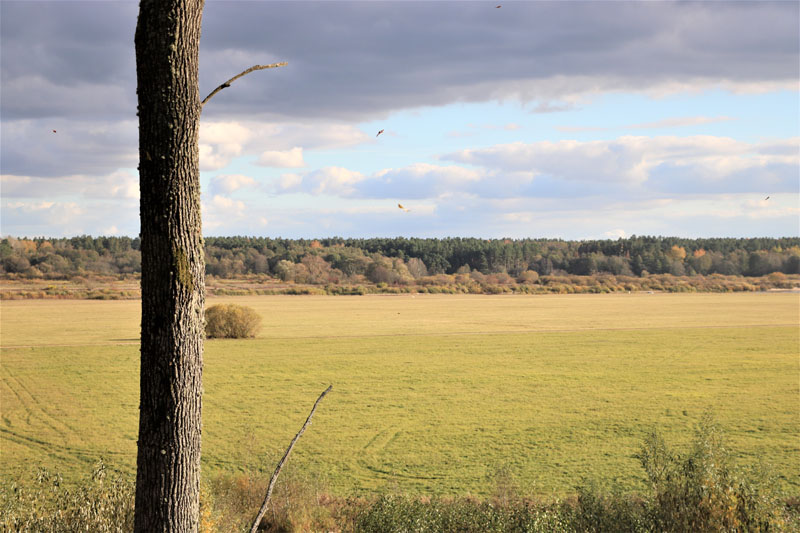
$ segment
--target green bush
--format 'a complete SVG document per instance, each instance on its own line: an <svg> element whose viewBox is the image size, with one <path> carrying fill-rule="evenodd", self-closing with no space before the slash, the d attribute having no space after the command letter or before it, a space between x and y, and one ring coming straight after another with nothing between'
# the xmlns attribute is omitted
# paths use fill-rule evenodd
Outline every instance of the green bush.
<svg viewBox="0 0 800 533"><path fill-rule="evenodd" d="M699 425L695 441L689 452L683 455L672 452L656 432L651 433L645 441L638 456L652 486L649 504L651 525L655 530L665 532L700 531L784 531L796 525L794 518L787 516L785 508L768 474L756 471L747 474L733 467L723 434L707 414Z"/></svg>
<svg viewBox="0 0 800 533"><path fill-rule="evenodd" d="M218 304L206 309L206 318L205 329L207 338L254 338L261 323L261 318L256 311L250 308L233 304Z"/></svg>
<svg viewBox="0 0 800 533"><path fill-rule="evenodd" d="M100 533L121 533L133 530L134 488L133 482L120 476L109 477L102 460L95 467L90 477L77 486L66 486L59 474L53 474L44 469L39 469L33 482L23 482L0 486L0 531L68 533L79 531L88 531Z"/></svg>

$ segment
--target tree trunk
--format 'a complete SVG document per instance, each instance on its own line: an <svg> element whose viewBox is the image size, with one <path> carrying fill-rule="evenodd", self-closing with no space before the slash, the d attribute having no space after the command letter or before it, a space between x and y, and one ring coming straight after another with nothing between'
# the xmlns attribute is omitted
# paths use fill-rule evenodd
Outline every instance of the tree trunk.
<svg viewBox="0 0 800 533"><path fill-rule="evenodd" d="M198 89L198 57L203 0L141 0L135 38L138 90L142 279L141 365L140 374L140 413L135 511L135 532L175 532L196 531L198 526L201 430L202 362L204 331L204 264L200 209L198 129L201 108Z"/></svg>

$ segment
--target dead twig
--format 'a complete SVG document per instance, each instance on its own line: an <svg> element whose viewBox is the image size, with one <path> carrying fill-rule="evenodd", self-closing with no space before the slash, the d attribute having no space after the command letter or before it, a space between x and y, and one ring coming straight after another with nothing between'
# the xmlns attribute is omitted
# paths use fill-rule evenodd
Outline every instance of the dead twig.
<svg viewBox="0 0 800 533"><path fill-rule="evenodd" d="M325 395L333 389L331 384L325 391L323 391L314 404L305 422L290 444L282 458L279 462L270 480L266 496L250 531L252 533L256 533L262 519L268 507L268 505L277 477L289 456L294 446L311 422L313 416L318 405Z"/></svg>
<svg viewBox="0 0 800 533"><path fill-rule="evenodd" d="M289 63L287 62L280 62L267 65L255 65L228 80L220 85L215 89L201 102L201 106L204 106L208 100L209 100L216 94L223 89L229 87L232 82L254 71L285 66Z"/></svg>

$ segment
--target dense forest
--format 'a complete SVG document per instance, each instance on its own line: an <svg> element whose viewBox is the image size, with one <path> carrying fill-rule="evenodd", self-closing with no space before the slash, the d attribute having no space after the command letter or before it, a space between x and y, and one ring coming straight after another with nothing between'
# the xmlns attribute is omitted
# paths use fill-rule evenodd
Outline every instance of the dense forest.
<svg viewBox="0 0 800 533"><path fill-rule="evenodd" d="M800 274L800 238L726 238L688 239L669 237L633 236L624 240L568 241L552 239L505 239L447 238L441 239L397 238L347 239L333 237L315 240L250 237L210 237L205 239L206 273L219 278L234 278L257 274L300 283L321 284L360 282L395 284L435 275L471 274L476 280L488 275L532 281L537 276L564 275L590 276L600 274L641 277L656 274L679 276L712 275L760 277L773 273ZM75 276L136 274L140 272L139 238L81 236L61 239L5 237L0 243L0 274L6 277L68 279Z"/></svg>

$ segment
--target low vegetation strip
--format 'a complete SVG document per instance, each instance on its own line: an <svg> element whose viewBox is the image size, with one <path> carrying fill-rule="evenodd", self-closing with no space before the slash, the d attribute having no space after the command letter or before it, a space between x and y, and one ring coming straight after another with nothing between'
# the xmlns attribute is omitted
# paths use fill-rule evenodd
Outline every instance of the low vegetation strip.
<svg viewBox="0 0 800 533"><path fill-rule="evenodd" d="M503 532L512 533L655 532L800 531L800 510L795 499L782 496L769 474L757 469L742 470L733 466L723 432L707 413L698 424L692 444L685 452L670 447L656 430L646 435L636 455L647 483L645 491L629 495L599 490L593 480L581 480L573 494L563 500L523 494L512 473L500 470L486 483L493 489L490 497L415 497L396 493L357 498L332 497L316 478L294 475L279 485L267 515L259 522L261 532L323 531L347 533L468 533ZM91 476L67 489L60 477L40 468L33 479L23 479L13 485L0 484L0 526L9 531L89 531L124 532L132 528L133 484L125 475L108 476L102 461L94 467ZM252 471L244 474L215 476L204 480L201 493L200 532L205 533L246 531L267 479L264 472Z"/></svg>
<svg viewBox="0 0 800 533"><path fill-rule="evenodd" d="M264 275L222 279L208 276L206 289L208 296L287 295L315 295L360 296L373 294L465 294L499 295L598 294L642 292L646 293L733 292L800 291L800 275L787 275L779 272L760 277L728 276L717 274L702 276L647 275L642 277L603 275L582 276L578 275L556 275L537 277L533 279L460 274L427 276L412 280L374 283L364 279L358 284L341 283L311 284L293 280L283 281ZM58 281L22 278L15 275L0 276L0 300L49 299L126 300L141 298L138 275L81 277Z"/></svg>

